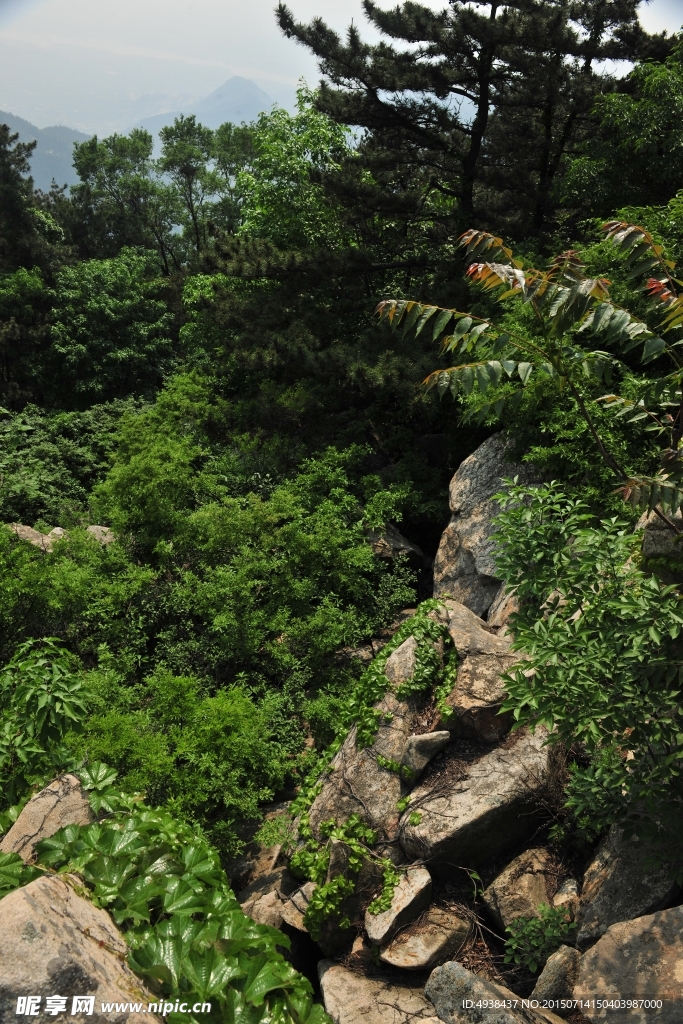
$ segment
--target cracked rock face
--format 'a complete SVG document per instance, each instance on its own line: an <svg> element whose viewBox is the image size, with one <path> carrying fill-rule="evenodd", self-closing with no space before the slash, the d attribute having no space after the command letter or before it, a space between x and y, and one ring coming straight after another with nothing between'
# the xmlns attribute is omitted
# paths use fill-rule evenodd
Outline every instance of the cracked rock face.
<svg viewBox="0 0 683 1024"><path fill-rule="evenodd" d="M448 629L458 653L458 668L455 687L445 702L455 713L445 721L438 723L450 731L453 736L468 737L488 743L499 742L512 726L512 714L499 714L505 695L502 675L520 660L520 655L510 651L511 639L494 634L488 625L468 608L456 601L446 599L443 603L449 614Z"/></svg>
<svg viewBox="0 0 683 1024"><path fill-rule="evenodd" d="M585 874L576 919L578 924L577 943L580 949L586 949L599 939L612 924L652 913L670 904L677 888L670 866L653 867L648 862L653 850L648 844L636 838L625 840L621 830L613 825L608 834L601 843Z"/></svg>
<svg viewBox="0 0 683 1024"><path fill-rule="evenodd" d="M29 995L41 996L40 1019L44 1020L45 997L57 995L67 998L67 1016L71 1010L73 996L89 995L96 997L93 1016L80 1013L67 1018L77 1024L161 1024L161 1017L151 1013L101 1009L103 1002L128 1003L132 1002L155 1003L160 998L150 993L126 964L127 946L107 913L76 893L62 877L42 876L24 887L12 891L0 901L0 1023L17 1022L17 997Z"/></svg>
<svg viewBox="0 0 683 1024"><path fill-rule="evenodd" d="M518 476L522 483L530 481L533 476L528 466L514 465L507 461L506 454L511 446L510 440L502 434L496 434L485 441L475 452L462 462L450 483L449 498L452 517L442 536L434 564L434 597L450 597L464 604L478 615L485 615L500 589L500 581L496 576L492 535L495 529L493 520L500 509L492 497L502 489L504 478Z"/></svg>
<svg viewBox="0 0 683 1024"><path fill-rule="evenodd" d="M679 1024L683 1018L683 906L612 925L593 947L582 956L574 994L575 999L585 998L588 992L607 1000L662 1000L661 1008L639 1006L627 1008L584 1007L583 1013L590 1021L627 1022L635 1024Z"/></svg>
<svg viewBox="0 0 683 1024"><path fill-rule="evenodd" d="M34 858L35 847L39 841L51 837L60 829L70 824L85 825L95 821L95 816L90 807L87 795L76 776L69 774L59 777L34 796L25 806L16 821L0 842L0 853L17 853L26 864Z"/></svg>
<svg viewBox="0 0 683 1024"><path fill-rule="evenodd" d="M353 727L333 761L322 789L310 808L309 817L312 828L317 832L321 823L332 818L339 822L347 820L351 814L357 814L378 833L379 840L389 841L396 838L400 814L396 805L402 794L402 780L396 772L380 766L377 761L378 754L389 761L400 763L413 725L415 713L412 703L398 700L393 693L388 692L378 706L383 715L375 740L370 747L359 749L356 737L356 728Z"/></svg>
<svg viewBox="0 0 683 1024"><path fill-rule="evenodd" d="M513 734L503 746L489 751L468 767L466 777L458 781L445 780L437 786L427 778L413 790L410 807L401 818L400 844L410 861L419 860L445 866L452 864L473 866L491 860L506 848L524 840L535 832L542 809L539 798L550 779L551 761L549 748L543 746L548 735L541 727L533 734L525 729ZM419 823L411 824L411 815L420 814Z"/></svg>
<svg viewBox="0 0 683 1024"><path fill-rule="evenodd" d="M353 972L330 960L322 960L318 967L321 989L326 1010L336 1024L424 1024L441 1024L433 1006L423 994L421 981L399 978L394 975L385 978L380 976L367 977Z"/></svg>

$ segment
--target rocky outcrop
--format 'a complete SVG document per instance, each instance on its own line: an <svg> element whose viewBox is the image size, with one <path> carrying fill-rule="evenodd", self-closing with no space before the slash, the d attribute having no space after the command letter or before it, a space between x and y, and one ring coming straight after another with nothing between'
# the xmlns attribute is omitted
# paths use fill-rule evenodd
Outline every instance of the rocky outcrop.
<svg viewBox="0 0 683 1024"><path fill-rule="evenodd" d="M574 1012L573 999L573 991L578 979L581 957L580 952L574 948L563 944L556 952L549 957L530 997L543 1004L552 1006L554 1013L561 1017L566 1017Z"/></svg>
<svg viewBox="0 0 683 1024"><path fill-rule="evenodd" d="M560 1024L562 1019L550 1012L522 1007L522 1000L509 990L469 971L459 963L451 961L433 971L425 988L425 994L434 1006L440 1020L446 1024Z"/></svg>
<svg viewBox="0 0 683 1024"><path fill-rule="evenodd" d="M401 763L408 737L412 733L415 710L410 702L399 700L389 691L378 706L383 717L374 742L368 748L360 748L357 742L356 731L354 726L333 761L323 788L311 806L309 817L313 829L317 832L321 823L332 818L338 821L346 821L351 814L358 814L377 832L380 839L386 841L395 839L398 829L400 815L396 805L402 795L402 780L396 772L380 765L377 760L378 755L390 761Z"/></svg>
<svg viewBox="0 0 683 1024"><path fill-rule="evenodd" d="M449 777L447 764L444 769L441 783L436 786L427 778L413 790L410 807L401 820L401 844L410 861L420 860L438 865L456 864L472 867L490 861L506 849L532 835L538 823L541 810L539 798L550 779L551 767L550 747L543 747L548 735L541 727L533 734L525 729L512 734L502 746L492 750L464 768L462 776ZM415 813L419 814L419 823L410 824Z"/></svg>
<svg viewBox="0 0 683 1024"><path fill-rule="evenodd" d="M394 525L388 524L382 531L369 529L366 535L374 554L381 558L392 559L401 556L406 557L410 565L415 569L427 568L431 561L426 557L421 549L402 535Z"/></svg>
<svg viewBox="0 0 683 1024"><path fill-rule="evenodd" d="M380 959L393 967L408 970L424 970L431 969L455 957L468 938L470 927L470 923L453 912L439 907L431 907L425 914L398 934L393 940L380 950Z"/></svg>
<svg viewBox="0 0 683 1024"><path fill-rule="evenodd" d="M608 834L601 843L585 874L579 906L576 917L578 926L576 942L580 949L586 949L599 939L612 924L649 914L670 904L677 888L670 866L653 867L650 862L655 851L646 843L636 838L626 840L618 826L612 826Z"/></svg>
<svg viewBox="0 0 683 1024"><path fill-rule="evenodd" d="M353 972L330 960L323 960L319 965L320 985L326 1010L336 1024L423 1024L440 1024L433 1007L423 994L422 983L396 977L367 977Z"/></svg>
<svg viewBox="0 0 683 1024"><path fill-rule="evenodd" d="M81 1012L69 1015L69 1021L126 1024L160 1024L161 1016L148 1012L134 1012L118 1007L129 1002L156 1003L159 997L150 993L126 964L127 946L106 912L77 894L64 877L46 875L6 895L0 902L0 1022L16 1021L17 1000L30 994L40 997L40 1018L44 1019L46 997L60 996L65 1000L64 1017L72 1010L72 1001L75 996L95 996L95 1007L91 1016ZM104 1010L101 1004L110 1002L118 1004L115 1010Z"/></svg>
<svg viewBox="0 0 683 1024"><path fill-rule="evenodd" d="M393 691L413 676L415 670L417 644L412 635L392 652L386 662L385 671L390 686L384 698L374 707L379 714L379 728L372 744L364 748L359 747L355 726L349 733L331 765L321 791L311 806L308 818L315 832L322 822L333 818L340 822L356 812L377 832L380 841L391 841L396 838L400 814L397 807L406 787L401 775L385 764L401 765L417 718L419 703L417 699L400 700Z"/></svg>
<svg viewBox="0 0 683 1024"><path fill-rule="evenodd" d="M450 483L449 500L452 517L442 536L434 564L434 597L450 597L464 604L478 615L485 615L500 589L500 581L496 576L492 535L494 531L493 519L499 510L492 497L502 489L504 478L518 476L522 483L533 479L529 467L511 464L506 457L511 447L511 441L502 434L497 434L485 441L475 452L462 462Z"/></svg>
<svg viewBox="0 0 683 1024"><path fill-rule="evenodd" d="M529 849L513 860L494 880L483 893L482 899L490 916L502 935L510 924L519 917L531 918L537 916L540 903L548 903L548 890L549 876L553 866L554 859L548 850L544 848Z"/></svg>
<svg viewBox="0 0 683 1024"><path fill-rule="evenodd" d="M37 843L52 836L61 828L71 824L86 825L95 820L86 794L76 776L69 774L59 777L34 796L24 807L13 825L0 842L0 853L17 853L26 864L33 860Z"/></svg>
<svg viewBox="0 0 683 1024"><path fill-rule="evenodd" d="M379 945L389 943L400 929L412 921L428 907L431 899L432 879L427 869L422 867L410 868L401 874L401 879L395 887L390 908L378 914L365 913L365 929L370 942Z"/></svg>
<svg viewBox="0 0 683 1024"><path fill-rule="evenodd" d="M591 1021L627 1022L635 1024L680 1024L683 1012L683 907L678 907L612 925L593 947L582 956L574 994L575 999L617 1000L616 1004L606 1009L597 1005L583 1007L583 1014ZM620 1000L662 1000L661 1007L649 1005L619 1006Z"/></svg>
<svg viewBox="0 0 683 1024"><path fill-rule="evenodd" d="M498 742L511 729L512 717L509 713L501 715L500 709L506 694L501 676L520 660L520 656L510 651L510 639L498 636L472 611L460 603L447 599L443 602L449 613L449 631L458 652L459 660L456 684L445 702L455 713L441 724L456 736L475 738L488 743Z"/></svg>
<svg viewBox="0 0 683 1024"><path fill-rule="evenodd" d="M19 538L46 552L52 552L55 543L64 539L68 539L69 533L61 527L54 527L48 534L44 534L27 525L12 523L8 527ZM110 528L99 525L89 525L85 531L101 544L105 546L111 543L116 539L114 533Z"/></svg>

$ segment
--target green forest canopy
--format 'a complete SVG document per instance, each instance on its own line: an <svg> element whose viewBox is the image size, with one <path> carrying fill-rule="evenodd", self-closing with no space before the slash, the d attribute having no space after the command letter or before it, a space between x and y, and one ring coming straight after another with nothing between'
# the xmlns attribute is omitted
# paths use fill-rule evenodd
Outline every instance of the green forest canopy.
<svg viewBox="0 0 683 1024"><path fill-rule="evenodd" d="M625 514L610 468L594 457L590 432L572 392L539 382L516 407L491 405L476 423L470 415L478 388L451 401L421 387L424 377L449 363L435 351L431 331L395 333L373 316L379 300L409 298L492 317L495 298L463 275L467 260L456 240L469 227L506 235L530 265L545 266L556 253L572 249L590 274L610 276L613 296L655 326L647 295L629 274L625 255L603 238L600 217L645 224L673 260L683 256L683 46L679 37L649 36L637 25L637 3L589 0L572 7L539 0L474 8L456 2L439 14L412 2L386 13L367 0L364 9L384 39L371 47L353 27L344 42L319 20L302 26L284 5L277 14L282 29L317 55L323 78L319 90L301 89L295 114L276 108L251 124L208 129L189 116L162 130L160 158L143 129L75 145L78 186L36 194L28 174L32 150L0 126L0 501L2 520L69 532L49 556L1 530L0 641L4 665L27 640L56 637L74 657L88 710L82 731L69 732L21 785L37 784L62 765L102 760L116 769L123 785L202 828L227 861L239 851L264 804L298 784L311 758L306 739L327 745L359 671L346 653L390 624L398 611L430 595L427 571L372 555L366 532L392 522L432 557L447 518L447 484L454 467L494 430L513 427L519 450L598 516ZM588 376L577 385L605 444L631 476L655 472L658 446L639 426L595 403L605 386ZM620 393L639 397L657 371L614 348ZM536 327L528 306L507 307L502 326L533 338ZM102 547L85 529L91 522L111 526L119 542ZM632 60L634 69L620 80L604 72L606 58ZM18 768L11 758L0 762L9 793Z"/></svg>

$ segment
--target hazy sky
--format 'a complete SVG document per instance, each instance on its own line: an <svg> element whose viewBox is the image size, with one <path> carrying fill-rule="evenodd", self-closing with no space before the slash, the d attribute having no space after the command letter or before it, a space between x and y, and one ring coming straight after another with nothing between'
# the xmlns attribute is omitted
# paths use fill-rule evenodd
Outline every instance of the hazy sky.
<svg viewBox="0 0 683 1024"><path fill-rule="evenodd" d="M315 84L318 69L307 50L282 36L274 21L275 0L135 0L0 0L0 108L28 119L39 127L59 123L97 133L123 129L145 115L177 107L180 100L206 95L234 74L252 79L277 100L287 102L300 76ZM288 0L296 16L305 21L318 14L342 32L351 20L364 24L360 0ZM683 22L683 0L655 0L643 6L642 21L649 30L677 30ZM431 6L442 7L442 2L433 0Z"/></svg>

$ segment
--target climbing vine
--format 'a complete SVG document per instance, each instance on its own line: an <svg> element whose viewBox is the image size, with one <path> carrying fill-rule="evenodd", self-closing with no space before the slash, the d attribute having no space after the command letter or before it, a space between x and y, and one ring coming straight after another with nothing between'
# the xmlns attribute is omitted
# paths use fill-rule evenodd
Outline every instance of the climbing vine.
<svg viewBox="0 0 683 1024"><path fill-rule="evenodd" d="M356 726L356 741L359 748L371 746L381 722L391 717L375 709L375 705L382 700L390 686L385 666L392 653L411 636L416 640L414 670L410 678L397 686L394 691L399 700L430 691L434 693L437 708L446 720L453 712L445 701L454 687L457 673L457 653L446 624L429 615L443 606L438 600L429 600L422 603L412 617L402 624L392 638L363 673L342 710L336 736L331 745L319 755L302 784L289 812L297 825L297 836L301 844L291 857L290 868L295 875L315 882L316 886L304 916L304 922L312 937L318 940L323 922L339 914L344 899L355 893L359 872L365 860L374 860L381 871L383 880L381 891L367 909L375 915L389 908L400 874L389 859L377 856L370 848L376 841L376 835L356 813L340 824L334 818L320 824L320 840L311 827L308 811L323 787L325 775L351 728ZM330 859L329 843L336 839L345 843L348 851L347 872L326 882ZM412 776L409 768L378 754L376 759L379 766L407 780ZM399 799L397 808L401 813L408 807L411 797L407 795ZM340 927L348 926L348 920L341 918Z"/></svg>

